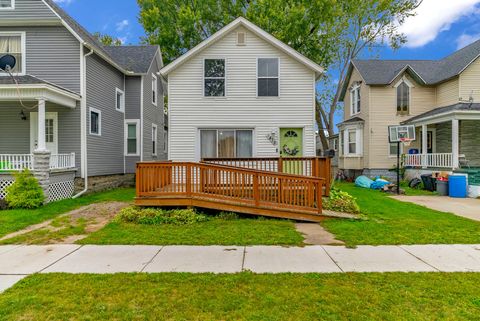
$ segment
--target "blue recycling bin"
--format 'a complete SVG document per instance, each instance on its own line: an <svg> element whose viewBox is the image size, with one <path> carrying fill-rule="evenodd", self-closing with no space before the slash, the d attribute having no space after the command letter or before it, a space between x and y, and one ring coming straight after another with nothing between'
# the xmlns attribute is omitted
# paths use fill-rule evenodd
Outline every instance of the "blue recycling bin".
<svg viewBox="0 0 480 321"><path fill-rule="evenodd" d="M467 177L463 175L453 175L449 176L449 196L455 198L466 198L467 196Z"/></svg>

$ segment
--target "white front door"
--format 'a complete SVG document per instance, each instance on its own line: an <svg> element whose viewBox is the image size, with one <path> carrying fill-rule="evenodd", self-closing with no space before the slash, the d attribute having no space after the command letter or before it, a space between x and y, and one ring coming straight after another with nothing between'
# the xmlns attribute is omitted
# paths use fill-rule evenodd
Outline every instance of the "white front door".
<svg viewBox="0 0 480 321"><path fill-rule="evenodd" d="M51 154L58 154L58 113L54 112L47 112L45 119L45 134L46 146L47 150L51 152ZM30 138L31 152L37 149L38 143L38 112L30 112Z"/></svg>

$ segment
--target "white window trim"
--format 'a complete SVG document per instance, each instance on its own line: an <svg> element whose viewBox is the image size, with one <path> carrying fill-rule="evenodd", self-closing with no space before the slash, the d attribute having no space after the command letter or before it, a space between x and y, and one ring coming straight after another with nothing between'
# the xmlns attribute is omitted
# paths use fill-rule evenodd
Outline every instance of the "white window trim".
<svg viewBox="0 0 480 321"><path fill-rule="evenodd" d="M163 144L163 151L164 153L168 153L168 131L164 129L163 136L164 141Z"/></svg>
<svg viewBox="0 0 480 321"><path fill-rule="evenodd" d="M203 98L212 99L225 99L227 96L227 59L224 57L206 57L203 59L202 72L202 94ZM205 77L205 61L208 60L224 60L225 69L225 73L224 77ZM206 96L205 93L205 79L224 79L224 96Z"/></svg>
<svg viewBox="0 0 480 321"><path fill-rule="evenodd" d="M11 6L9 7L0 7L0 11L15 10L15 0L11 0Z"/></svg>
<svg viewBox="0 0 480 321"><path fill-rule="evenodd" d="M140 156L140 120L138 119L125 119L124 126L124 146L125 144L124 151L124 155L127 156L136 156L136 157ZM136 141L137 145L136 152L135 154L129 154L128 151L128 125L130 124L135 124L136 126Z"/></svg>
<svg viewBox="0 0 480 321"><path fill-rule="evenodd" d="M235 131L234 135L235 153L236 155L236 146L237 142L236 131L251 131L252 133L252 157L255 157L256 153L256 147L255 149L256 144L255 129L253 128L239 128L235 127L227 128L229 127L213 128L207 127L205 128L199 128L197 132L198 132L198 142L197 147L198 145L198 153L200 161L201 159L201 131L215 130L216 132L217 139L216 158L218 158L218 149L219 135L219 131Z"/></svg>
<svg viewBox="0 0 480 321"><path fill-rule="evenodd" d="M236 45L239 46L246 46L247 40L247 33L244 31L238 31L236 35L237 35L236 40ZM239 35L242 34L243 34L244 39L244 43L241 43L237 40L239 40Z"/></svg>
<svg viewBox="0 0 480 321"><path fill-rule="evenodd" d="M14 73L14 75L19 76L27 75L26 74L27 67L26 64L26 32L22 31L0 31L0 36L19 36L21 37L22 55L22 72L20 73ZM9 77L9 74L5 72L0 72L0 76L6 77L5 76ZM5 9L8 10L12 10L10 9Z"/></svg>
<svg viewBox="0 0 480 321"><path fill-rule="evenodd" d="M124 112L125 110L125 92L118 88L116 88L115 95L115 110L119 111L120 112ZM118 104L117 98L119 93L121 94L121 99L120 106L121 108L119 109L117 108Z"/></svg>
<svg viewBox="0 0 480 321"><path fill-rule="evenodd" d="M99 110L95 108L90 107L89 110L89 117L88 121L89 129L89 134L92 135L97 136L101 136L102 134L102 112ZM98 113L99 117L98 116L99 122L98 120L99 124L98 123L99 132L97 133L93 133L91 130L91 113L93 112Z"/></svg>
<svg viewBox="0 0 480 321"><path fill-rule="evenodd" d="M154 106L158 106L158 79L156 75L152 73L152 99L152 103ZM155 101L153 101L154 100L153 97L154 97L153 94L155 94Z"/></svg>
<svg viewBox="0 0 480 321"><path fill-rule="evenodd" d="M155 143L155 150L152 151L152 156L157 156L158 154L158 127L157 125L152 123L152 143L151 148L152 146L154 141ZM155 132L155 136L154 134Z"/></svg>
<svg viewBox="0 0 480 321"><path fill-rule="evenodd" d="M357 96L361 89L361 85L358 83L357 82L350 90L350 112L351 116L358 115L361 111L359 109ZM360 107L361 109L361 104Z"/></svg>
<svg viewBox="0 0 480 321"><path fill-rule="evenodd" d="M345 157L362 157L363 155L363 128L361 128L356 126L354 127L346 127L342 130L344 131L343 136L343 151L342 156ZM350 153L349 150L349 132L351 131L355 131L356 133L356 152L354 153Z"/></svg>
<svg viewBox="0 0 480 321"><path fill-rule="evenodd" d="M411 89L415 87L413 83L408 80L409 79L404 76L394 85L395 91L395 105L394 103L396 114L401 114L401 116L409 116L412 105L412 91ZM408 111L404 114L399 113L397 104L398 102L398 87L403 83L405 83L409 88L409 102Z"/></svg>
<svg viewBox="0 0 480 321"><path fill-rule="evenodd" d="M281 65L281 61L280 57L257 57L256 60L256 98L263 99L277 99L281 97L280 87L281 77L281 68L280 63ZM258 74L259 67L259 63L258 63L260 59L277 59L278 63L278 77L259 77ZM258 95L258 91L259 79L269 79L272 78L277 78L278 80L277 88L278 92L278 96L260 96Z"/></svg>
<svg viewBox="0 0 480 321"><path fill-rule="evenodd" d="M391 152L390 147L391 144L395 144L395 145L398 143L390 143L389 141L388 146L388 152L389 158L397 158L397 156L396 151L393 155ZM404 151L404 145L402 144L400 144L400 155L404 154L403 149ZM396 148L398 147L394 147ZM396 150L398 149L394 149Z"/></svg>

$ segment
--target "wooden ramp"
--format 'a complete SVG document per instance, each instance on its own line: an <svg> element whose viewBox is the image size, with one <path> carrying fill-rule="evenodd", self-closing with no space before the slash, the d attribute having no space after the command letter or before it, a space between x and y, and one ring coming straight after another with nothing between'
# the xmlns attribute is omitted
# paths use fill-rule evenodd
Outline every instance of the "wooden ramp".
<svg viewBox="0 0 480 321"><path fill-rule="evenodd" d="M243 167L237 167L206 162L199 163L185 162L145 162L137 164L137 187L135 204L139 206L192 206L257 215L285 218L297 220L317 222L323 220L322 209L322 198L328 191L325 178L282 173L275 171L266 171Z"/></svg>

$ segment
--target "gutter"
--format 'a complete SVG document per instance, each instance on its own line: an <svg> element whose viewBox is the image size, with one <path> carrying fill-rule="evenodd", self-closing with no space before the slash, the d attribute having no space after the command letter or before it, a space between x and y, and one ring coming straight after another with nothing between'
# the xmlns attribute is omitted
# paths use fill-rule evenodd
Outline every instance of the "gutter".
<svg viewBox="0 0 480 321"><path fill-rule="evenodd" d="M83 56L83 67L82 74L84 75L82 80L83 84L82 85L83 89L81 105L81 127L82 125L81 131L84 137L83 148L84 149L82 167L84 171L84 190L83 190L71 198L75 199L85 194L88 190L88 164L87 149L88 151L87 144L87 131L86 126L87 126L86 122L87 118L86 97L86 58L94 53L94 49L90 49L90 52L84 55ZM82 48L86 43L82 43ZM83 54L83 48L82 51Z"/></svg>

